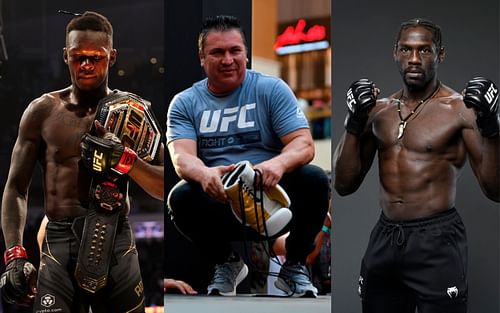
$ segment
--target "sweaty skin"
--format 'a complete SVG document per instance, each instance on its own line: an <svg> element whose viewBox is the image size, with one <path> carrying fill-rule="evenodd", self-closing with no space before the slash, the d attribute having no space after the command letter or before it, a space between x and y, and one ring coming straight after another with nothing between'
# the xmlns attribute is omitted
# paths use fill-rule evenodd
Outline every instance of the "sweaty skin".
<svg viewBox="0 0 500 313"><path fill-rule="evenodd" d="M84 108L71 103L71 94L70 87L66 89L50 93L43 96L30 105L33 109L29 116L41 111L46 115L38 130L31 127L26 127L27 136L35 138L39 135L39 160L42 167L46 215L51 219L55 219L78 216L85 214L88 203L88 193L91 177L89 172L79 164L80 156L80 143L82 135L89 130L95 117L95 107ZM123 214L127 214L129 209L127 205Z"/></svg>
<svg viewBox="0 0 500 313"><path fill-rule="evenodd" d="M45 214L52 220L80 216L85 214L89 201L90 172L79 165L81 136L89 130L95 119L95 114L98 101L112 92L108 87L108 69L115 62L116 52L112 47L111 39L104 32L73 30L68 34L63 56L69 70L72 84L67 88L45 94L31 102L21 118L18 136L12 152L11 164L2 202L2 225L6 246L23 245L23 232L26 221L28 192L34 167L38 162L42 169ZM163 146L160 146L160 165L153 166L139 159L129 173L130 178L155 198L163 199ZM121 214L128 215L129 205L127 200Z"/></svg>
<svg viewBox="0 0 500 313"><path fill-rule="evenodd" d="M335 172L335 188L342 196L352 193L360 186L378 151L381 208L387 217L394 220L405 220L426 217L455 207L456 182L467 157L485 195L495 201L499 202L499 137L483 138L477 129L475 112L471 109L466 108L461 95L442 83L437 93L430 99L421 105L409 119L402 139L397 138L400 119L397 110L397 100L401 98L401 113L403 118L409 115L421 100L433 94L439 83L437 79L437 64L444 59L444 49L439 50L432 42L432 35L425 27L413 27L403 31L394 52L394 57L404 81L404 88L385 99L380 99L369 113L369 117L365 131L360 137L345 132L334 154Z"/></svg>

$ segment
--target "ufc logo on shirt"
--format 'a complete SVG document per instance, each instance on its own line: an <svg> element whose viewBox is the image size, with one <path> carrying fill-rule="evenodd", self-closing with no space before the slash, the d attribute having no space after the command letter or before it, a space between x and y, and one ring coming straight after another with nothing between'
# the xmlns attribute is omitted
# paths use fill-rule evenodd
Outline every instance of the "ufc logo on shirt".
<svg viewBox="0 0 500 313"><path fill-rule="evenodd" d="M256 103L251 103L239 107L227 108L223 110L208 111L203 111L199 132L203 134L206 134L219 132L223 133L228 131L230 124L236 124L237 129L242 129L254 127L255 121L247 120L247 112L255 109Z"/></svg>

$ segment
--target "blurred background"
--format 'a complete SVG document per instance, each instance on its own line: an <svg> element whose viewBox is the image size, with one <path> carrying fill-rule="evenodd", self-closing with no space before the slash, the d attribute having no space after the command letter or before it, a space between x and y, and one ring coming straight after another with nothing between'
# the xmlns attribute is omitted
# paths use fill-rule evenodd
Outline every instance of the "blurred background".
<svg viewBox="0 0 500 313"><path fill-rule="evenodd" d="M11 153L17 134L20 117L29 103L43 93L64 88L70 85L67 68L63 61L62 54L65 43L65 28L72 16L58 13L59 9L79 13L89 10L96 11L108 17L114 28L114 46L118 51L117 63L110 69L109 88L133 92L151 101L156 116L162 128L165 124L164 73L164 0L151 0L135 1L131 0L109 1L88 0L82 1L45 0L35 1L22 0L10 1L0 0L0 101L3 118L0 129L0 192L3 192L10 162ZM163 203L150 197L132 182L130 188L132 210L130 220L135 233L146 297L146 304L150 306L163 306L163 265ZM24 238L24 244L34 264L38 266L38 251L35 238L43 214L43 196L39 168L37 168L32 181L29 196L29 213ZM4 251L4 240L0 238L0 251Z"/></svg>

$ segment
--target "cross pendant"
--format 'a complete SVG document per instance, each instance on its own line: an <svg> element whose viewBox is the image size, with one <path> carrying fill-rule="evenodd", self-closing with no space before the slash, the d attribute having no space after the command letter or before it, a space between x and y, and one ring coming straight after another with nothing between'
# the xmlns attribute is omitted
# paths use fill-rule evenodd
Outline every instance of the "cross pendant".
<svg viewBox="0 0 500 313"><path fill-rule="evenodd" d="M400 121L398 128L398 134L397 138L398 140L402 138L404 133L405 128L407 124L407 122L405 121Z"/></svg>

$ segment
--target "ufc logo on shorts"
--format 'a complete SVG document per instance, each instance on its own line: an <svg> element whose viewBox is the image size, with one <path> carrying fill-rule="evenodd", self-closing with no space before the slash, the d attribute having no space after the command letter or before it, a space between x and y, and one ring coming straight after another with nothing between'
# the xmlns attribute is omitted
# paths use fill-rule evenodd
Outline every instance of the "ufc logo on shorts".
<svg viewBox="0 0 500 313"><path fill-rule="evenodd" d="M452 287L447 288L447 293L449 297L453 299L453 298L457 298L459 293L458 287L454 286Z"/></svg>
<svg viewBox="0 0 500 313"><path fill-rule="evenodd" d="M355 102L355 100L352 92L352 88L349 88L347 92L347 104L350 111L353 112L354 110L353 105Z"/></svg>
<svg viewBox="0 0 500 313"><path fill-rule="evenodd" d="M99 152L95 150L94 152L92 166L93 166L93 170L100 172L102 172L102 165L103 153L97 153Z"/></svg>
<svg viewBox="0 0 500 313"><path fill-rule="evenodd" d="M495 103L498 98L498 90L496 89L495 88L493 84L491 84L487 92L486 91L485 97L487 101L490 105Z"/></svg>
<svg viewBox="0 0 500 313"><path fill-rule="evenodd" d="M247 112L250 110L254 110L256 105L254 102L250 104L246 104L240 107L228 108L221 110L210 111L208 110L203 112L199 132L205 134L209 133L222 132L227 132L231 123L236 123L237 129L243 129L247 128L254 127L255 123L254 121L247 121Z"/></svg>

